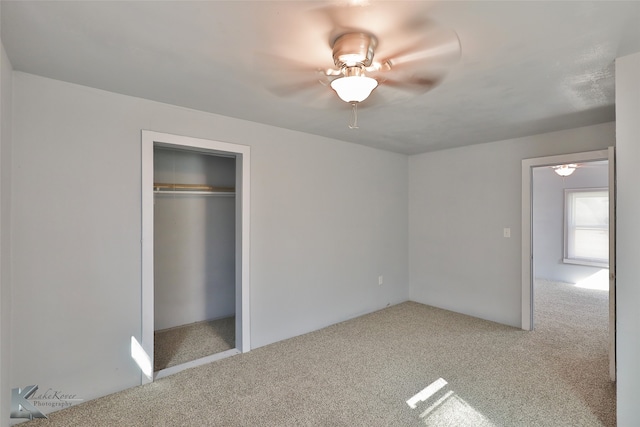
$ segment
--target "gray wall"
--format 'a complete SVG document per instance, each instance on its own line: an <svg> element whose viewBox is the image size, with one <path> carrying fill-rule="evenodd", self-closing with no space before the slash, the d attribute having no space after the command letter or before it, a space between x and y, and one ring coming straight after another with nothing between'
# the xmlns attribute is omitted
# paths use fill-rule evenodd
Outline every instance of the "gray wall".
<svg viewBox="0 0 640 427"><path fill-rule="evenodd" d="M534 277L538 278L571 283L577 283L600 271L603 268L563 263L564 251L564 189L593 188L608 188L608 162L592 162L583 167L578 168L572 175L563 178L559 176L549 167L539 167L533 169L533 237Z"/></svg>
<svg viewBox="0 0 640 427"><path fill-rule="evenodd" d="M12 122L12 68L3 46L0 41L1 50L0 55L0 426L7 425L10 411L11 389L9 378L10 374L11 292L11 172Z"/></svg>
<svg viewBox="0 0 640 427"><path fill-rule="evenodd" d="M156 194L154 200L154 322L156 330L164 329L200 321L221 318L235 314L235 198L226 196ZM155 148L154 153L154 183L204 184L222 187L235 187L235 159L183 151Z"/></svg>
<svg viewBox="0 0 640 427"><path fill-rule="evenodd" d="M252 145L252 289L252 345L259 346L322 327L408 298L408 272L412 299L516 326L520 324L520 159L604 148L614 143L614 124L606 124L410 157L408 182L406 157L345 143L68 84L21 73L13 73L13 161L13 315L22 332L13 334L11 382L2 381L3 394L12 387L33 383L79 394L87 400L140 383L139 371L129 357L129 336L140 334L140 128ZM632 425L637 417L636 397L640 394L640 344L638 337L640 289L637 278L640 202L638 169L640 124L640 55L636 54L617 62L618 206L618 417L620 425ZM6 89L8 63L2 57L2 105L10 98ZM10 146L5 138L10 123L2 109L2 150ZM2 331L2 367L6 370L7 335ZM10 227L1 216L3 244ZM502 238L502 228L511 227L511 239ZM377 286L377 275L384 274L385 285ZM408 239L407 214L412 236Z"/></svg>
<svg viewBox="0 0 640 427"><path fill-rule="evenodd" d="M637 425L639 417L638 400L640 393L640 338L640 311L638 307L640 300L640 277L638 265L640 250L640 185L640 170L638 163L640 156L640 53L636 53L616 60L616 129L617 137L616 160L617 196L617 256L616 260L617 292L616 298L617 304L617 356L618 370L617 393L617 415L618 425L625 426Z"/></svg>
<svg viewBox="0 0 640 427"><path fill-rule="evenodd" d="M521 326L521 170L521 159L601 149L615 144L614 123L608 123L559 132L416 155L409 158L409 268L411 300L518 327ZM511 238L503 238L503 228L511 228Z"/></svg>
<svg viewBox="0 0 640 427"><path fill-rule="evenodd" d="M14 84L13 223L14 321L20 321L20 333L13 333L11 386L35 384L77 394L86 400L140 384L140 371L130 357L130 336L140 339L141 245L141 129L251 145L251 343L253 348L298 335L408 299L407 236L407 157L352 144L120 95L17 72L13 74ZM378 275L384 275L384 285L378 286Z"/></svg>

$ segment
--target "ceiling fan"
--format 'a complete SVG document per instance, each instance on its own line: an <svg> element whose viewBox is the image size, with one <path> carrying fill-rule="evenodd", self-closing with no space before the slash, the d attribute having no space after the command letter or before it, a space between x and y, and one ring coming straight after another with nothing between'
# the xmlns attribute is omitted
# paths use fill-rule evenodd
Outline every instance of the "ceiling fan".
<svg viewBox="0 0 640 427"><path fill-rule="evenodd" d="M321 60L317 56L292 51L296 58L314 58L317 62L294 60L279 56L273 57L286 76L297 75L283 84L270 86L271 91L279 96L299 97L302 92L308 98L312 89L335 92L333 99L339 99L351 105L355 111L356 105L376 105L425 93L440 84L451 67L459 60L461 53L461 43L456 32L438 25L427 17L423 10L405 12L405 19L395 23L393 18L401 6L399 2L385 2L386 8L373 3L362 6L335 5L320 8L313 11L322 19L311 23L329 28L329 37L318 41L331 49L331 56L327 55ZM387 92L387 96L370 96L375 92ZM309 46L310 51L319 46ZM327 67L330 60L334 63Z"/></svg>
<svg viewBox="0 0 640 427"><path fill-rule="evenodd" d="M599 160L597 161L593 161L581 163L574 163L554 165L549 167L558 175L562 177L566 177L571 175L579 168L588 168L593 167L608 168L608 160Z"/></svg>
<svg viewBox="0 0 640 427"><path fill-rule="evenodd" d="M363 102L380 84L416 93L422 93L431 89L441 82L444 77L445 71L440 68L429 69L428 65L422 64L423 68L418 65L412 68L410 63L430 59L443 54L450 56L458 56L460 52L460 44L456 34L451 32L452 39L448 40L448 45L440 46L430 46L425 49L409 49L396 55L379 59L374 56L378 41L374 34L358 31L342 33L332 42L333 59L335 67L324 70L324 74L330 78L330 86L336 93L341 100L351 104ZM398 67L400 72L395 72Z"/></svg>

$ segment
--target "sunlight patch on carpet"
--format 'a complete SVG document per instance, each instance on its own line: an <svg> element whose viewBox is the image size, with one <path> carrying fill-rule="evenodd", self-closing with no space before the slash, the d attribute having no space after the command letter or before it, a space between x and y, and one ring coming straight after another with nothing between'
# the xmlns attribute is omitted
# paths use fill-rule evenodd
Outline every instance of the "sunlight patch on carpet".
<svg viewBox="0 0 640 427"><path fill-rule="evenodd" d="M609 291L609 269L602 269L597 272L575 284L576 287L587 289Z"/></svg>
<svg viewBox="0 0 640 427"><path fill-rule="evenodd" d="M446 390L448 383L443 378L439 378L409 399L406 402L410 408L417 409L420 403L423 402L428 406L419 414L419 418L424 421L425 425L432 426L454 426L496 427L491 421L452 390Z"/></svg>
<svg viewBox="0 0 640 427"><path fill-rule="evenodd" d="M407 399L407 403L412 409L416 408L418 402L423 402L427 400L448 384L443 378L439 378L421 391L408 400Z"/></svg>

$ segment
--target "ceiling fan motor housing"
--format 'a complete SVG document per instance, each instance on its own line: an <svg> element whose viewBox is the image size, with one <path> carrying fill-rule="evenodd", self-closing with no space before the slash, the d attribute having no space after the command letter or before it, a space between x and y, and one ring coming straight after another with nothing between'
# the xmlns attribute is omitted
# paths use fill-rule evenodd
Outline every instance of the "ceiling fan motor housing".
<svg viewBox="0 0 640 427"><path fill-rule="evenodd" d="M377 46L377 39L372 35L360 32L355 32L351 33L346 33L336 38L332 45L333 51L333 57L335 65L340 68L351 67L369 67L372 63L376 46Z"/></svg>

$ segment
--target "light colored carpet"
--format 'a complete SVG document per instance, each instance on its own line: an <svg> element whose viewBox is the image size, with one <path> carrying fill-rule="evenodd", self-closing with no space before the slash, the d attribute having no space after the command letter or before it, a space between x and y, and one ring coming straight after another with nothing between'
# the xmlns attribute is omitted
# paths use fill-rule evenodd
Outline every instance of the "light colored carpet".
<svg viewBox="0 0 640 427"><path fill-rule="evenodd" d="M609 381L608 336L608 290L583 289L566 283L537 280L534 289L534 335L537 343L536 350L541 357L548 361L554 361L550 365L555 371L560 379L570 384L574 392L581 397L593 413L602 420L604 425L615 426L615 384Z"/></svg>
<svg viewBox="0 0 640 427"><path fill-rule="evenodd" d="M148 384L85 403L51 414L49 420L35 420L28 425L59 426L430 426L474 427L485 426L615 426L615 386L608 381L605 365L606 349L590 340L600 339L596 333L571 332L576 322L560 319L555 327L548 306L538 314L539 328L534 332L528 332L412 302L407 302L307 334L176 374ZM581 310L581 322L593 323L592 310ZM558 288L552 288L550 299L557 301L566 298ZM536 288L537 297L541 297L547 286Z"/></svg>
<svg viewBox="0 0 640 427"><path fill-rule="evenodd" d="M154 371L156 371L181 364L214 354L235 348L235 317L199 322L154 332Z"/></svg>

